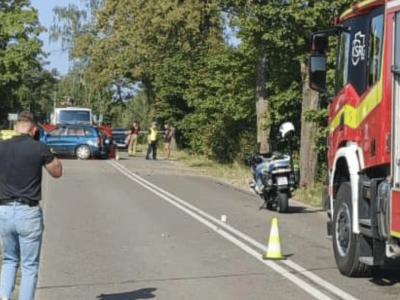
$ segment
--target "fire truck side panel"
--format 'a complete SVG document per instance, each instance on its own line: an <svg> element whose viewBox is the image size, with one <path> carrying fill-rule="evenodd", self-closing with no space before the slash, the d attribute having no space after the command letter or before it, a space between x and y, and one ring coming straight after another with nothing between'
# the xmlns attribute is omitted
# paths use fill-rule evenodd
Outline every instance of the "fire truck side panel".
<svg viewBox="0 0 400 300"><path fill-rule="evenodd" d="M349 276L367 275L371 268L390 265L388 258L400 258L400 0L368 0L355 4L336 20L334 32L338 34L338 49L335 94L329 108L328 127L329 133L327 138L328 144L329 186L330 205L328 211L327 231L332 237L336 263L342 274ZM352 244L348 234L342 236L342 214L345 209L344 200L352 206L351 213L346 212L352 233L357 236L356 242ZM312 41L319 41L315 38L325 32L321 31L312 35ZM314 50L312 58L318 57L320 50ZM348 252L343 252L343 245L347 246ZM339 190L339 202L335 198Z"/></svg>
<svg viewBox="0 0 400 300"><path fill-rule="evenodd" d="M380 166L385 165L390 166L392 154L392 133L392 110L393 88L392 58L393 58L393 15L386 14L385 21L384 32L382 66L382 71L381 82L383 79L382 86L382 90L378 91L382 96L382 102L380 110L380 118L381 122L377 124L376 130L380 130L377 134L377 138L380 138L380 142L377 145L377 158L375 165ZM375 163L371 160L371 164L366 164L366 168L372 167Z"/></svg>
<svg viewBox="0 0 400 300"><path fill-rule="evenodd" d="M391 124L391 99L392 95L391 88L391 67L391 59L392 30L385 30L392 26L384 26L384 39L383 45L388 46L383 48L380 78L372 85L363 91L363 87L366 83L352 79L357 75L363 77L359 72L367 72L367 67L357 69L353 66L349 66L350 79L354 81L354 87L351 81L342 89L334 99L330 107L330 114L329 123L330 134L328 138L329 147L328 154L328 159L329 167L332 171L336 151L350 142L356 142L362 150L365 161L361 162L365 168L370 168L390 164ZM349 21L345 26L353 27L350 45L354 44L356 37L362 36L368 41L364 42L364 46L368 48L370 31L369 27L372 18L378 16L384 12L383 7L375 10L368 15L363 16L356 20ZM390 23L391 19L387 17L386 22ZM356 22L368 24L363 26ZM363 93L359 96L357 90ZM368 49L364 49L368 56Z"/></svg>
<svg viewBox="0 0 400 300"><path fill-rule="evenodd" d="M345 115L348 114L349 108L357 106L360 102L360 98L357 93L352 86L353 85L348 84L335 98L332 103L330 107L330 111L329 116L334 116L329 118L329 127L330 133L328 137L329 150L328 151L328 158L329 168L333 169L333 165L336 153L337 150L344 146L346 142L351 141L357 142L359 138L357 130L346 125L346 122L350 121L350 117Z"/></svg>
<svg viewBox="0 0 400 300"><path fill-rule="evenodd" d="M395 32L395 22L396 10L399 14L400 6L400 0L388 2L387 26L388 30L387 36L386 53L388 58L387 61L387 69L385 73L388 76L384 79L386 80L385 90L390 103L390 108L388 104L388 108L389 114L393 109L393 116L391 115L392 122L395 122L395 116L394 115L396 112L392 101L397 101L400 99L395 99L394 90L394 75L391 69L393 64L395 64L394 59L395 38L400 35L400 34ZM391 197L391 205L390 209L391 213L390 224L391 235L400 238L400 191L397 189L393 189ZM392 134L393 141L392 145L396 144L394 140L396 138L395 134ZM396 156L395 149L391 149L392 156ZM393 167L392 170L393 173Z"/></svg>
<svg viewBox="0 0 400 300"><path fill-rule="evenodd" d="M392 214L391 221L390 227L391 225L391 235L400 238L400 191L396 190L395 189L392 193L392 201L391 210Z"/></svg>

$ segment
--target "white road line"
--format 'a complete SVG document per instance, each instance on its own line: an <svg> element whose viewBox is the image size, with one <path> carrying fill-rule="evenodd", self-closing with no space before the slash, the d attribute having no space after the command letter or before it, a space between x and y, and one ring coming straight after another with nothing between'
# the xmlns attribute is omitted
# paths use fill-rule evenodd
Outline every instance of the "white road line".
<svg viewBox="0 0 400 300"><path fill-rule="evenodd" d="M150 186L150 184L144 183L145 179L140 180L136 178L136 174L124 170L121 165L111 161L111 165L113 166L123 174L140 185L147 189L166 201L183 211L215 232L228 240L252 256L284 277L285 277L312 296L317 299L322 300L333 300L306 282L297 277L296 276L280 266L275 262L262 259L262 255L230 234L214 224L208 221L204 218L168 197Z"/></svg>
<svg viewBox="0 0 400 300"><path fill-rule="evenodd" d="M222 227L226 230L252 245L258 248L263 251L267 251L267 246L258 242L247 235L214 217L209 214L190 204L181 199L165 190L157 186L136 174L124 166L114 161L111 162L116 165L115 166L120 168L127 172L132 176L149 186L173 199L182 205L190 209L200 215L213 222L218 224L218 226ZM288 260L284 260L282 263L293 269L322 287L327 290L345 300L358 300L358 299L349 294L335 286L329 282L323 279L299 265L292 261Z"/></svg>

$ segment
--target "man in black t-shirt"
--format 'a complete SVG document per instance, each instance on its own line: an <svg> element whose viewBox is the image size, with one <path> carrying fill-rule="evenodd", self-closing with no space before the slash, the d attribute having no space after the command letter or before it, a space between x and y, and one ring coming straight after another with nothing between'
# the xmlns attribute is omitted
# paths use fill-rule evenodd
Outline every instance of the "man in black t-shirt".
<svg viewBox="0 0 400 300"><path fill-rule="evenodd" d="M34 300L38 275L40 251L44 226L42 213L39 203L41 196L42 167L44 167L52 177L59 178L62 174L62 165L54 156L45 145L33 139L37 130L32 113L24 112L18 116L15 128L17 135L11 139L0 142L0 230L3 258L1 276L1 299L12 299L18 267L21 262L22 277L20 287L19 299Z"/></svg>

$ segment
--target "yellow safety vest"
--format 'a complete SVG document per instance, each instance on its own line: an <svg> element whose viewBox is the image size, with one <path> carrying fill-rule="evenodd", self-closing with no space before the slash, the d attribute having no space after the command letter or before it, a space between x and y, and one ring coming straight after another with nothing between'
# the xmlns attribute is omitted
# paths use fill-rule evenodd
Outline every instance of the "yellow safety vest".
<svg viewBox="0 0 400 300"><path fill-rule="evenodd" d="M152 128L150 128L150 134L148 135L149 143L152 142L156 141L157 139L157 130L156 130Z"/></svg>
<svg viewBox="0 0 400 300"><path fill-rule="evenodd" d="M10 139L15 136L19 134L13 130L3 130L1 131L0 132L0 140L6 140Z"/></svg>

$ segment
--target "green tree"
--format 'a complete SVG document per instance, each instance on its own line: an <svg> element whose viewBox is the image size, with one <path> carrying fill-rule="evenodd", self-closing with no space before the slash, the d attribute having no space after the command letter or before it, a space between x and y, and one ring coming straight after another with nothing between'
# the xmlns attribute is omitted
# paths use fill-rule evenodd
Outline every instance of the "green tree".
<svg viewBox="0 0 400 300"><path fill-rule="evenodd" d="M292 0L288 1L276 0L261 1L257 0L252 1L236 0L221 0L222 7L233 16L234 24L240 26L239 36L247 47L253 47L259 51L254 60L258 74L265 72L265 77L259 76L257 83L257 91L262 91L262 86L266 87L266 93L268 97L268 111L259 111L258 116L262 115L268 119L267 124L273 131L285 117L297 123L297 128L301 128L301 147L300 151L301 179L301 184L313 184L317 165L315 145L315 137L317 130L317 124L310 122L302 117L306 111L318 108L318 95L308 88L308 71L307 67L308 51L308 41L310 33L319 29L325 29L332 26L335 11L341 11L351 4L348 0L327 1L314 1Z"/></svg>
<svg viewBox="0 0 400 300"><path fill-rule="evenodd" d="M0 33L0 99L0 124L4 120L9 112L16 112L21 109L23 102L22 94L26 94L26 87L23 87L24 83L24 79L33 78L29 74L31 71L40 70L41 66L40 58L43 54L42 49L42 44L38 37L40 33L45 29L39 25L37 12L30 4L29 0L0 1L0 16L1 20Z"/></svg>

